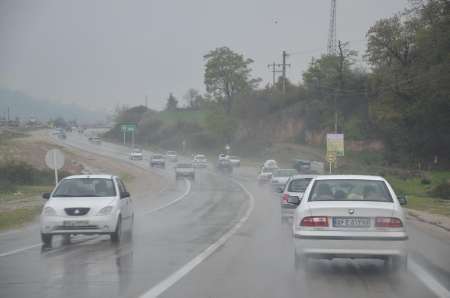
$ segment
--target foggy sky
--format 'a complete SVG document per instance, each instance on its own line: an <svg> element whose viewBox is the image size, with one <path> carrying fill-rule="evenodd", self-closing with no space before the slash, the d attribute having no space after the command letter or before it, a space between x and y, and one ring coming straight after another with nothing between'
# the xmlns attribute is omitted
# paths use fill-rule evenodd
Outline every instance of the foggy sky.
<svg viewBox="0 0 450 298"><path fill-rule="evenodd" d="M75 0L71 1L55 0L30 1L26 0L0 0L0 87L20 90L40 98L70 103L74 102L86 107L111 111L117 104L130 106L144 103L145 94L149 99L149 107L161 109L170 91L180 100L189 87L204 91L203 77L204 65L203 55L216 47L225 46L255 60L253 75L263 79L262 86L271 81L272 76L267 67L267 63L281 62L281 50L298 54L290 56L288 62L292 64L288 72L289 79L297 83L312 57L325 52L327 37L330 0L158 0L150 1ZM390 16L406 7L408 0L337 0L337 31L338 39L351 42L351 47L362 52L365 47L365 32L380 18Z"/></svg>

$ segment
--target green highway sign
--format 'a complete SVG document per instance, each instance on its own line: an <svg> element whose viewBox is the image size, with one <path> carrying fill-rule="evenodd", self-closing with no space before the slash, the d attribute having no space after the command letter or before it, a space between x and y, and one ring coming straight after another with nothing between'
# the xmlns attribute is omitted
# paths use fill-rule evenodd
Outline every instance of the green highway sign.
<svg viewBox="0 0 450 298"><path fill-rule="evenodd" d="M136 129L136 124L122 124L121 127L121 131L124 132L134 132Z"/></svg>

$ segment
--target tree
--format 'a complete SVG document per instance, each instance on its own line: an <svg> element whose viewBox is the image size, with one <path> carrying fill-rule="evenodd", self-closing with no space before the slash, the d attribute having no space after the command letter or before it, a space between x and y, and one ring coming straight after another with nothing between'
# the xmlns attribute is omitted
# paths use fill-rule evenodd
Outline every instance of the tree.
<svg viewBox="0 0 450 298"><path fill-rule="evenodd" d="M410 162L414 161L422 163L432 161L437 156L442 161L450 163L448 155L450 148L450 88L448 83L450 79L450 27L450 3L446 0L439 0L419 1L415 0L413 9L401 15L378 21L368 32L368 47L367 54L373 70L372 80L371 109L378 128L381 132L388 147L388 151L397 153L390 156L391 161L398 161L400 157Z"/></svg>
<svg viewBox="0 0 450 298"><path fill-rule="evenodd" d="M167 98L166 109L168 111L173 111L177 110L178 100L174 97L172 93L170 93L168 99Z"/></svg>
<svg viewBox="0 0 450 298"><path fill-rule="evenodd" d="M260 79L254 79L250 77L251 70L250 66L254 61L251 59L245 59L243 55L238 54L234 52L227 47L221 47L211 51L203 57L206 61L204 79L207 92L214 96L216 100L224 105L225 112L229 115L232 110L233 102L236 96L241 93L252 90L256 88Z"/></svg>
<svg viewBox="0 0 450 298"><path fill-rule="evenodd" d="M198 90L192 88L190 89L189 89L183 97L186 103L188 108L195 110L198 110L204 104L205 100L199 92Z"/></svg>

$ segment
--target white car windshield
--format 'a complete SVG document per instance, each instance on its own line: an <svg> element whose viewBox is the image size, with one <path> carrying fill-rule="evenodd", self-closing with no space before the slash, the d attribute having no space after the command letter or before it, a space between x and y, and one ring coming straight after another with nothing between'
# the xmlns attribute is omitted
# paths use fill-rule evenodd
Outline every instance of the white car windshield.
<svg viewBox="0 0 450 298"><path fill-rule="evenodd" d="M53 198L58 197L111 197L116 195L116 192L113 181L112 179L100 178L74 178L72 179L66 179L62 180L55 191L52 196Z"/></svg>
<svg viewBox="0 0 450 298"><path fill-rule="evenodd" d="M392 202L392 199L386 185L383 181L370 180L344 179L340 180L319 180L315 182L309 196L309 201L369 201L388 202Z"/></svg>

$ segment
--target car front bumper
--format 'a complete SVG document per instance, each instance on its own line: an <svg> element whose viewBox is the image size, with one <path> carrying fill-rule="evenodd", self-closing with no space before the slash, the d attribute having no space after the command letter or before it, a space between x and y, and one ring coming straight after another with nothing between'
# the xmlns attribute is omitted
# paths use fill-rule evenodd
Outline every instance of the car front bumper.
<svg viewBox="0 0 450 298"><path fill-rule="evenodd" d="M109 215L107 216L47 216L43 218L41 216L41 233L58 235L69 234L108 234L115 231L117 222L115 215ZM75 225L68 225L70 221Z"/></svg>
<svg viewBox="0 0 450 298"><path fill-rule="evenodd" d="M302 254L314 257L323 257L325 258L340 257L371 258L393 256L407 256L406 243L408 238L405 233L395 233L389 236L383 235L364 236L336 235L331 234L327 235L315 235L312 233L294 233L295 250L297 254Z"/></svg>

